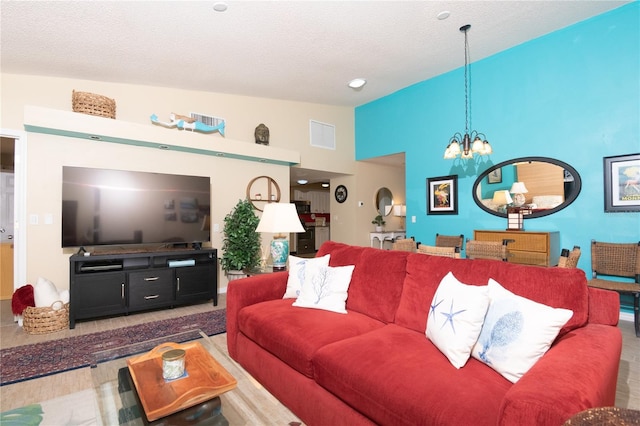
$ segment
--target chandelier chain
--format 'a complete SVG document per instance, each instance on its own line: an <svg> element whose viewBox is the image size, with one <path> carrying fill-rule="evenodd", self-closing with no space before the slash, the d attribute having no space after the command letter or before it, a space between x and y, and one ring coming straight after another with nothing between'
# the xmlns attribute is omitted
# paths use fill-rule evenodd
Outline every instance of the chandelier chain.
<svg viewBox="0 0 640 426"><path fill-rule="evenodd" d="M465 59L464 57L465 64L464 68L465 90L465 133L469 135L470 121L470 106L469 83L469 79L468 72L469 74L468 57L468 42L467 35L468 29L464 30L465 38L465 44L464 51Z"/></svg>

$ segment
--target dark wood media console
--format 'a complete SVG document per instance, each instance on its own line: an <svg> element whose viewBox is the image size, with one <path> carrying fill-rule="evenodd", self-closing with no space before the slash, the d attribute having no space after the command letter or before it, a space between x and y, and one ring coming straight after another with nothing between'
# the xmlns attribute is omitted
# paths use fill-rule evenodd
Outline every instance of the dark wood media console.
<svg viewBox="0 0 640 426"><path fill-rule="evenodd" d="M218 299L217 249L185 250L170 250L172 251L98 254L87 256L79 254L70 256L70 299L69 328L74 329L76 320L116 315L125 315L133 312L157 308L164 308L206 300L213 300L213 305L217 307Z"/></svg>

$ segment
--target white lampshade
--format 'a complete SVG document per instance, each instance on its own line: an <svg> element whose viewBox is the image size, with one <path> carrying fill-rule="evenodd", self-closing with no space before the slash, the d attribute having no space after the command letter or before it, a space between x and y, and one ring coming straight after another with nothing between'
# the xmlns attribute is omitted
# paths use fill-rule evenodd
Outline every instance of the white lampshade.
<svg viewBox="0 0 640 426"><path fill-rule="evenodd" d="M393 208L393 212L394 216L401 217L405 217L406 215L406 205L394 205Z"/></svg>
<svg viewBox="0 0 640 426"><path fill-rule="evenodd" d="M287 233L299 233L304 232L304 229L299 218L294 204L288 203L267 203L264 208L264 210L259 223L256 229L256 232L265 232L282 234Z"/></svg>
<svg viewBox="0 0 640 426"><path fill-rule="evenodd" d="M509 192L513 194L520 194L527 193L528 191L524 183L522 182L514 182Z"/></svg>
<svg viewBox="0 0 640 426"><path fill-rule="evenodd" d="M493 203L497 205L504 205L511 204L513 200L512 199L508 191L506 190L499 190L494 192L493 197Z"/></svg>

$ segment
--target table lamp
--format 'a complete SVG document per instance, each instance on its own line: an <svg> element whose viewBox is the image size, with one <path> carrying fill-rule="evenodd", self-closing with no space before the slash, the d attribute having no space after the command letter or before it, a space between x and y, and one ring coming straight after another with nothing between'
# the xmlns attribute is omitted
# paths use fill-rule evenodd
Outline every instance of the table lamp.
<svg viewBox="0 0 640 426"><path fill-rule="evenodd" d="M508 190L499 190L494 192L492 201L495 205L499 206L499 211L506 212L506 207L513 202Z"/></svg>
<svg viewBox="0 0 640 426"><path fill-rule="evenodd" d="M289 243L287 237L287 233L300 233L305 231L297 214L296 208L294 204L286 203L267 203L264 208L260 221L255 232L266 232L275 234L270 245L270 250L273 261L273 271L286 270L286 264L289 254Z"/></svg>
<svg viewBox="0 0 640 426"><path fill-rule="evenodd" d="M404 222L406 215L406 205L394 205L393 208L393 212L394 216L399 217L401 217L401 225L400 229L403 230L404 228Z"/></svg>
<svg viewBox="0 0 640 426"><path fill-rule="evenodd" d="M514 182L509 192L513 195L513 204L518 207L522 206L525 202L525 195L528 191L524 183L525 182Z"/></svg>

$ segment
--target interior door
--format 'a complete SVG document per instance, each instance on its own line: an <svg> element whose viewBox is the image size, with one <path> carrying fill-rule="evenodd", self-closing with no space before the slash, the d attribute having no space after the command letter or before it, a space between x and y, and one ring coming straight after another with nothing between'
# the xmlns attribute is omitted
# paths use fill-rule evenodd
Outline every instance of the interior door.
<svg viewBox="0 0 640 426"><path fill-rule="evenodd" d="M8 172L0 172L0 300L11 299L13 292L13 283L14 279L13 264L13 250L14 246L13 242L14 232L13 226L14 222L14 173Z"/></svg>

